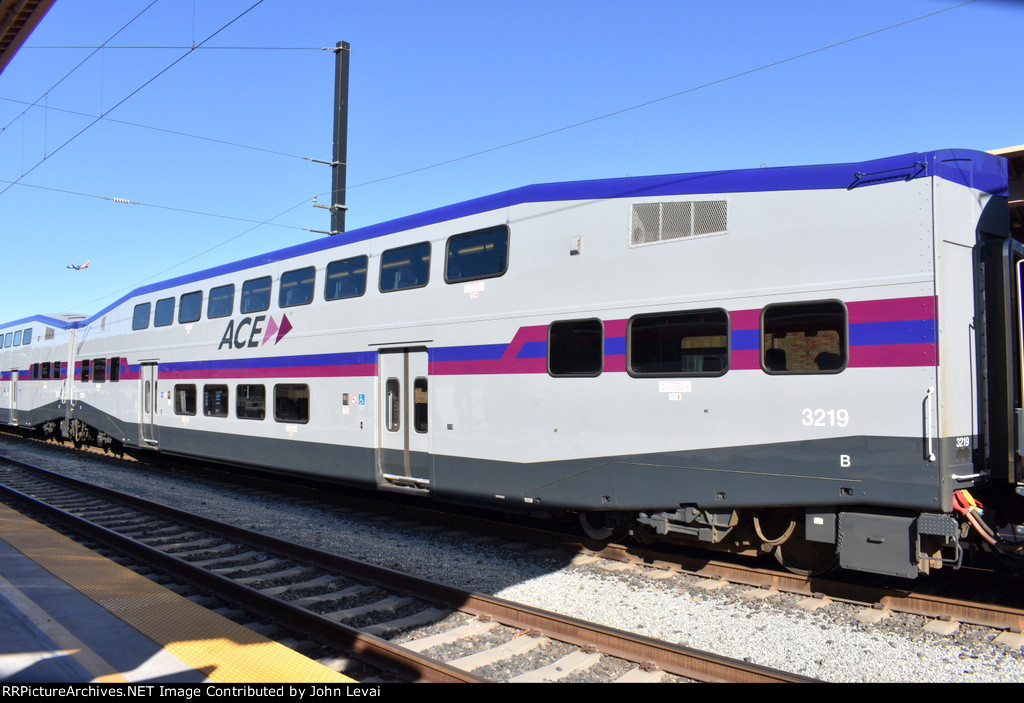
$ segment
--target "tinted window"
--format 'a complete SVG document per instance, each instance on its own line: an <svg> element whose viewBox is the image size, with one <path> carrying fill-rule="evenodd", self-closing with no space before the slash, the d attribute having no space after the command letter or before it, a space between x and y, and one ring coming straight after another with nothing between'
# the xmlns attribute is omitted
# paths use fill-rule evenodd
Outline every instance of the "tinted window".
<svg viewBox="0 0 1024 703"><path fill-rule="evenodd" d="M133 316L132 330L139 330L148 328L150 319L150 312L151 304L147 302L135 306Z"/></svg>
<svg viewBox="0 0 1024 703"><path fill-rule="evenodd" d="M22 342L25 346L26 345L30 344L32 340L32 328L27 328L24 330Z"/></svg>
<svg viewBox="0 0 1024 703"><path fill-rule="evenodd" d="M228 385L204 385L203 398L203 407L204 415L218 417L227 417L228 413Z"/></svg>
<svg viewBox="0 0 1024 703"><path fill-rule="evenodd" d="M628 367L630 373L637 375L677 376L684 375L720 375L728 369L728 315L724 309L678 313L674 312L634 317L630 322L627 333Z"/></svg>
<svg viewBox="0 0 1024 703"><path fill-rule="evenodd" d="M196 415L196 385L174 385L174 410L176 414L183 415Z"/></svg>
<svg viewBox="0 0 1024 703"><path fill-rule="evenodd" d="M13 342L14 346L20 346L21 344L22 330L18 330L14 332L14 340Z"/></svg>
<svg viewBox="0 0 1024 703"><path fill-rule="evenodd" d="M380 291L391 291L425 286L429 281L430 244L425 242L419 244L386 251L381 255Z"/></svg>
<svg viewBox="0 0 1024 703"><path fill-rule="evenodd" d="M9 347L13 346L13 332L8 332L5 336L4 346Z"/></svg>
<svg viewBox="0 0 1024 703"><path fill-rule="evenodd" d="M507 270L509 231L505 226L451 237L448 242L445 276L449 283L474 279L500 276Z"/></svg>
<svg viewBox="0 0 1024 703"><path fill-rule="evenodd" d="M845 368L848 357L846 306L836 300L808 303L773 305L765 308L762 317L762 366L769 373L835 373Z"/></svg>
<svg viewBox="0 0 1024 703"><path fill-rule="evenodd" d="M164 299L157 301L155 308L153 324L158 327L171 325L174 320L175 299L173 297Z"/></svg>
<svg viewBox="0 0 1024 703"><path fill-rule="evenodd" d="M118 357L110 358L109 365L109 380L112 382L118 382L119 380L121 359Z"/></svg>
<svg viewBox="0 0 1024 703"><path fill-rule="evenodd" d="M213 288L210 292L207 317L212 319L222 317L230 316L233 311L233 306L234 292L235 288L233 284Z"/></svg>
<svg viewBox="0 0 1024 703"><path fill-rule="evenodd" d="M240 307L240 312L244 314L263 311L267 310L270 305L272 280L270 276L260 278L247 281L242 285L242 293Z"/></svg>
<svg viewBox="0 0 1024 703"><path fill-rule="evenodd" d="M340 261L336 261L329 264L326 271L326 279L324 296L326 300L333 300L360 296L365 293L367 276L368 262L368 256L361 256Z"/></svg>
<svg viewBox="0 0 1024 703"><path fill-rule="evenodd" d="M603 365L603 323L596 319L577 320L554 322L549 326L548 355L548 363L549 373L558 376L594 376L601 373Z"/></svg>
<svg viewBox="0 0 1024 703"><path fill-rule="evenodd" d="M198 321L201 316L201 312L203 296L202 291L195 291L181 296L178 319L179 323L188 323Z"/></svg>
<svg viewBox="0 0 1024 703"><path fill-rule="evenodd" d="M290 271L282 274L280 283L279 302L279 307L289 307L308 304L313 301L315 281L315 267L311 267Z"/></svg>
<svg viewBox="0 0 1024 703"><path fill-rule="evenodd" d="M98 383L106 381L106 369L107 359L94 359L92 363L93 365L92 369L93 373L93 381ZM89 362L84 362L84 365Z"/></svg>
<svg viewBox="0 0 1024 703"><path fill-rule="evenodd" d="M261 420L265 418L265 405L266 401L265 386L261 385L238 385L236 388L236 417L243 419L254 419Z"/></svg>
<svg viewBox="0 0 1024 703"><path fill-rule="evenodd" d="M274 387L274 419L279 422L296 423L307 423L309 419L309 386L302 384L279 384Z"/></svg>

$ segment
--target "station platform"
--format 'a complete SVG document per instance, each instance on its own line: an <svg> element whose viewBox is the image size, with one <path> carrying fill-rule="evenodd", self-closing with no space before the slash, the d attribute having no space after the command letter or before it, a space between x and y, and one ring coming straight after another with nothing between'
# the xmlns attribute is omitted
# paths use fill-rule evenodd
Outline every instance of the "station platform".
<svg viewBox="0 0 1024 703"><path fill-rule="evenodd" d="M176 685L195 683L353 683L353 680L225 618L97 554L0 503L0 680L4 683L157 683Z"/></svg>

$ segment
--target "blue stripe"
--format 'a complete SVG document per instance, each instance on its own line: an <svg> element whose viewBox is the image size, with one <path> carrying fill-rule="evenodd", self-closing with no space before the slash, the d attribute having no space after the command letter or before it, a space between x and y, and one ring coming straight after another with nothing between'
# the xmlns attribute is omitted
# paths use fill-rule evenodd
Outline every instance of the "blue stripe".
<svg viewBox="0 0 1024 703"><path fill-rule="evenodd" d="M266 358L252 358L160 363L160 371L182 371L278 368L296 366L322 366L376 364L376 352L353 352L349 353L302 355Z"/></svg>
<svg viewBox="0 0 1024 703"><path fill-rule="evenodd" d="M621 355L626 353L626 337L610 337L605 339L604 353L607 355Z"/></svg>
<svg viewBox="0 0 1024 703"><path fill-rule="evenodd" d="M479 345L448 347L435 348L430 350L430 359L437 362L458 361L489 360L500 359L509 346L506 344L493 344L489 345Z"/></svg>
<svg viewBox="0 0 1024 703"><path fill-rule="evenodd" d="M935 327L935 320L920 320L916 321L895 321L850 324L850 346L868 345L923 343L932 343L936 342Z"/></svg>
<svg viewBox="0 0 1024 703"><path fill-rule="evenodd" d="M525 342L516 357L520 359L535 358L543 358L547 356L547 340Z"/></svg>
<svg viewBox="0 0 1024 703"><path fill-rule="evenodd" d="M731 334L732 346L732 350L756 350L760 348L760 330L756 329L749 329L747 330L733 330Z"/></svg>

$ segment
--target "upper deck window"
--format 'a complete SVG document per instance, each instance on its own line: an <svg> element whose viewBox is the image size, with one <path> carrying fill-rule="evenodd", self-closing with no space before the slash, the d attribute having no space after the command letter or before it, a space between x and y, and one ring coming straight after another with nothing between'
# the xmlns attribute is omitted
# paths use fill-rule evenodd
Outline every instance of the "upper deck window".
<svg viewBox="0 0 1024 703"><path fill-rule="evenodd" d="M820 301L816 302L772 305L765 308L762 314L762 368L770 374L796 374L837 373L845 368L848 358L847 316L845 307L840 301Z"/></svg>
<svg viewBox="0 0 1024 703"><path fill-rule="evenodd" d="M153 324L157 327L172 325L174 318L175 298L171 297L163 299L157 301L155 308Z"/></svg>
<svg viewBox="0 0 1024 703"><path fill-rule="evenodd" d="M289 307L308 304L312 302L314 296L315 276L315 267L312 266L291 271L282 274L279 295L279 307Z"/></svg>
<svg viewBox="0 0 1024 703"><path fill-rule="evenodd" d="M230 284L214 288L210 292L207 315L208 319L230 316L233 311L233 304L235 287L234 284Z"/></svg>
<svg viewBox="0 0 1024 703"><path fill-rule="evenodd" d="M508 257L509 231L507 227L503 226L455 236L448 239L445 275L447 283L501 276L507 271Z"/></svg>
<svg viewBox="0 0 1024 703"><path fill-rule="evenodd" d="M14 346L21 346L22 330L18 330L14 332L14 340L13 342Z"/></svg>
<svg viewBox="0 0 1024 703"><path fill-rule="evenodd" d="M359 256L353 258L332 262L327 266L324 298L328 300L334 300L361 296L365 293L366 287L368 264L368 256Z"/></svg>
<svg viewBox="0 0 1024 703"><path fill-rule="evenodd" d="M33 331L32 328L26 328L23 333L22 344L27 345L32 342L32 335Z"/></svg>
<svg viewBox="0 0 1024 703"><path fill-rule="evenodd" d="M380 290L385 292L426 286L429 280L429 267L431 252L431 246L429 241L417 244L385 251L381 256Z"/></svg>
<svg viewBox="0 0 1024 703"><path fill-rule="evenodd" d="M194 291L181 296L178 319L178 323L191 323L199 320L201 316L203 293L202 291Z"/></svg>
<svg viewBox="0 0 1024 703"><path fill-rule="evenodd" d="M270 276L266 276L246 281L242 287L240 307L240 313L245 314L259 312L267 310L270 306L271 294L272 280Z"/></svg>
<svg viewBox="0 0 1024 703"><path fill-rule="evenodd" d="M132 327L133 330L139 330L148 328L150 321L150 314L151 304L147 302L136 305L134 309Z"/></svg>

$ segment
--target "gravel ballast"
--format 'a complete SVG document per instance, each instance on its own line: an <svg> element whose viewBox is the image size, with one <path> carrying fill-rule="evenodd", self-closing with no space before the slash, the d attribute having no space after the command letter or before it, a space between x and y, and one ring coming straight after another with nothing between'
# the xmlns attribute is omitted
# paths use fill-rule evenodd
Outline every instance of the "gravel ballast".
<svg viewBox="0 0 1024 703"><path fill-rule="evenodd" d="M596 560L435 529L373 516L278 501L271 495L250 496L222 483L195 482L175 473L89 455L82 456L0 434L0 449L9 456L75 477L281 538L494 596L702 650L832 682L1024 682L1024 650L992 642L998 631L963 625L947 636L924 631L925 618L894 614L872 625L857 620L863 609L837 602L812 611L800 606L796 597L781 594L751 595L746 587L729 585L711 589L707 580L685 575L670 575L644 567L612 570Z"/></svg>

